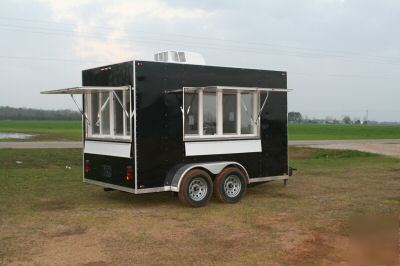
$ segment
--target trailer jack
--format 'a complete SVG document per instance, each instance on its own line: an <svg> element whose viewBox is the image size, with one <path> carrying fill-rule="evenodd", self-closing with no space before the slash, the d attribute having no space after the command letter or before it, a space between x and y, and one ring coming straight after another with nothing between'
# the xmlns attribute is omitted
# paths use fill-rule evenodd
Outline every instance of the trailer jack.
<svg viewBox="0 0 400 266"><path fill-rule="evenodd" d="M291 167L289 167L288 176L292 176L293 175L293 171L297 171L297 168ZM284 179L284 185L286 186L288 182L288 179Z"/></svg>

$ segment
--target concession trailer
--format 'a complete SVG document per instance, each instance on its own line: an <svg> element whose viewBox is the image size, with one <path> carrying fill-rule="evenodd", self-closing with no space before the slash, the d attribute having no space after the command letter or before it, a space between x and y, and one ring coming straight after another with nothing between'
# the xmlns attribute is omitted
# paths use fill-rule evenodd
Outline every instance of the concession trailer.
<svg viewBox="0 0 400 266"><path fill-rule="evenodd" d="M83 158L83 182L102 186L106 190L118 190L137 194L144 193L168 191L176 192L185 205L196 207L206 205L214 192L221 202L231 203L238 202L245 193L247 186L275 180L282 180L286 183L292 171L288 164L287 97L287 72L251 69L211 66L203 64L202 60L191 62L189 58L199 58L195 53L169 51L157 54L154 61L146 61L136 60L84 70L82 74L82 86L41 92L45 94L70 94L74 100L74 94L82 94Z"/></svg>

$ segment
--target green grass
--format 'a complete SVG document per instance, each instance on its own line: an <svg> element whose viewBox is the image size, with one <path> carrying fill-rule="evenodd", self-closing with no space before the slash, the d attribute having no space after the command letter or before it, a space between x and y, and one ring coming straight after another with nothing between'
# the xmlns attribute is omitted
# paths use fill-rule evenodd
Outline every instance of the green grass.
<svg viewBox="0 0 400 266"><path fill-rule="evenodd" d="M33 134L38 135L32 139L27 140L30 141L34 140L41 141L48 140L50 141L54 140L65 141L77 141L81 140L81 128L82 126L81 121L65 121L43 120L0 120L0 132L13 132ZM10 141L9 139L2 141Z"/></svg>
<svg viewBox="0 0 400 266"><path fill-rule="evenodd" d="M365 139L400 139L400 125L393 126L389 125L326 125L304 124L290 124L288 129L289 131L289 140L342 140Z"/></svg>
<svg viewBox="0 0 400 266"><path fill-rule="evenodd" d="M337 140L341 139L345 140L358 139L400 139L400 126L372 125L325 125L303 124L289 124L289 140ZM0 132L16 132L38 134L38 136L31 140L43 141L46 140L55 141L59 140L68 141L68 140L75 141L81 140L81 121L18 121L0 120Z"/></svg>
<svg viewBox="0 0 400 266"><path fill-rule="evenodd" d="M353 217L363 215L393 216L400 213L400 159L353 151L344 151L301 148L290 148L290 164L299 169L285 188L281 182L272 182L248 189L246 196L237 204L221 204L214 198L207 207L196 209L183 207L170 193L157 193L138 195L116 192L104 192L99 187L82 183L82 158L80 149L17 150L7 149L0 150L0 264L132 264L149 264L159 261L169 264L253 265L257 264L282 265L306 265L335 264L349 262L343 252L343 241L349 238Z"/></svg>

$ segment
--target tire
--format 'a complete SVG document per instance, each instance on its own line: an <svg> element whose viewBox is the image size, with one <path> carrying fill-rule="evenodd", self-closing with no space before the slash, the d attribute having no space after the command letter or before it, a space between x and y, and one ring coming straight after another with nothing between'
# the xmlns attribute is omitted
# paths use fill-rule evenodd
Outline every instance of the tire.
<svg viewBox="0 0 400 266"><path fill-rule="evenodd" d="M246 178L244 174L240 169L233 167L227 167L215 178L214 185L214 192L219 200L224 203L235 203L240 201L243 196L246 192L247 186L247 182Z"/></svg>
<svg viewBox="0 0 400 266"><path fill-rule="evenodd" d="M185 205L191 207L201 207L206 205L209 201L212 195L213 189L212 181L210 176L206 171L195 169L188 172L182 179L179 191L178 196L181 202Z"/></svg>

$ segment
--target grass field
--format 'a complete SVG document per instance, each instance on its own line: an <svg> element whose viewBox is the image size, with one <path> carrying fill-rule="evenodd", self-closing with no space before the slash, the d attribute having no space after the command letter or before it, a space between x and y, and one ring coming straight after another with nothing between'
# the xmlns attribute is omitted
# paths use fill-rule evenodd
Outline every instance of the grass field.
<svg viewBox="0 0 400 266"><path fill-rule="evenodd" d="M301 124L289 124L289 140L327 140L350 139L400 139L400 126L368 125L323 125ZM0 132L16 132L37 134L39 135L32 140L40 141L51 140L77 141L81 140L81 121L14 121L0 120Z"/></svg>
<svg viewBox="0 0 400 266"><path fill-rule="evenodd" d="M329 125L301 124L289 124L289 140L340 140L363 139L400 139L400 125Z"/></svg>
<svg viewBox="0 0 400 266"><path fill-rule="evenodd" d="M101 188L81 182L81 150L0 150L0 264L35 264L39 265L74 264L102 265L111 264L186 264L241 265L247 264L290 265L296 264L311 265L348 263L355 257L349 254L350 237L358 217L389 217L383 221L394 221L396 227L386 226L395 242L387 241L370 241L366 243L379 243L380 249L396 252L384 257L386 265L396 265L398 229L398 216L400 212L400 160L361 152L291 148L291 164L299 169L286 188L279 182L273 182L251 188L240 203L232 205L220 204L214 198L208 206L199 209L185 208L169 193L134 195L118 192L103 192Z"/></svg>
<svg viewBox="0 0 400 266"><path fill-rule="evenodd" d="M80 121L64 121L42 120L0 120L0 132L10 132L27 133L39 135L31 140L43 141L46 140L53 141L51 140L70 141L77 141L81 140L82 131L81 130L82 125ZM5 141L11 141L9 140L2 140Z"/></svg>

